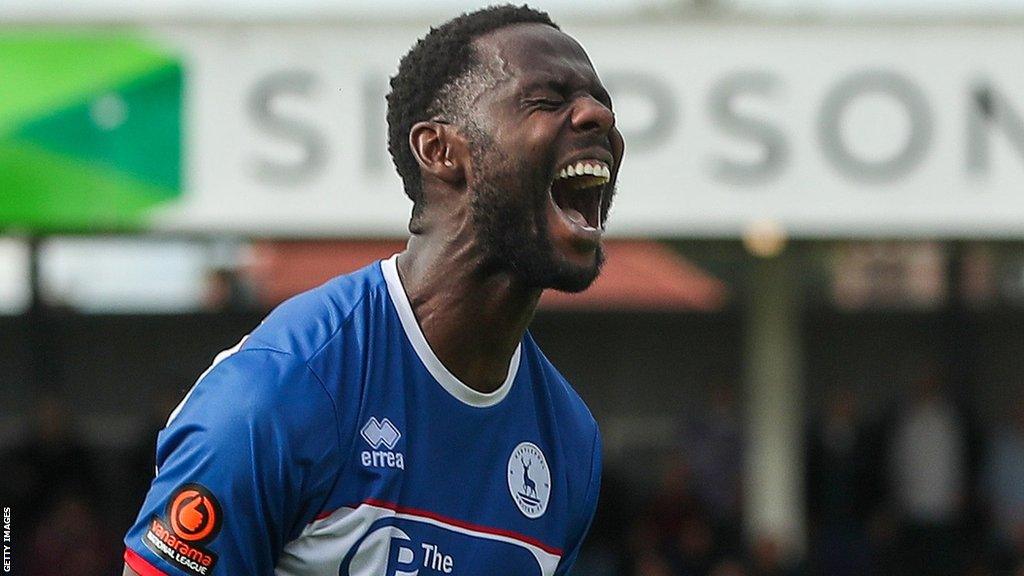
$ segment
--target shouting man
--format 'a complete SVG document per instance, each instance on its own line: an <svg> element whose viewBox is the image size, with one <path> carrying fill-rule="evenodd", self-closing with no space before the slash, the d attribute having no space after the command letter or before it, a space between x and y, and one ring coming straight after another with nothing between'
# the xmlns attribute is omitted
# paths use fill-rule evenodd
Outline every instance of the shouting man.
<svg viewBox="0 0 1024 576"><path fill-rule="evenodd" d="M407 250L287 301L236 347L220 354L173 413L157 441L158 471L137 520L126 536L125 574L382 576L452 574L471 576L564 575L575 560L597 505L601 464L598 426L579 397L541 352L527 330L543 289L581 291L596 278L602 263L601 239L623 151L609 98L583 48L542 13L526 7L501 6L462 15L427 33L402 60L388 96L389 149L413 206Z"/></svg>

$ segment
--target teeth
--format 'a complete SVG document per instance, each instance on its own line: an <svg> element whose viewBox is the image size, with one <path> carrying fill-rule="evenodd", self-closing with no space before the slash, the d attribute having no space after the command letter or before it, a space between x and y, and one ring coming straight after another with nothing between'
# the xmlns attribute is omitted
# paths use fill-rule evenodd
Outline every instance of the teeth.
<svg viewBox="0 0 1024 576"><path fill-rule="evenodd" d="M610 180L610 169L602 163L595 161L586 162L580 161L574 165L570 165L562 169L557 175L556 179L563 179L581 176L591 176L605 180Z"/></svg>

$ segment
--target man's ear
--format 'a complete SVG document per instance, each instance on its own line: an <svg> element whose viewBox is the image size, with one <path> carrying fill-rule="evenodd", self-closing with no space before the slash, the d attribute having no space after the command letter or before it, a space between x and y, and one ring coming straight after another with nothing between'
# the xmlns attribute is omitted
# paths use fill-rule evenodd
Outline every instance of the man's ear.
<svg viewBox="0 0 1024 576"><path fill-rule="evenodd" d="M458 184L465 180L466 158L467 147L464 139L451 125L430 121L421 121L412 126L409 137L410 147L418 163L425 174L429 174L440 180L453 185Z"/></svg>

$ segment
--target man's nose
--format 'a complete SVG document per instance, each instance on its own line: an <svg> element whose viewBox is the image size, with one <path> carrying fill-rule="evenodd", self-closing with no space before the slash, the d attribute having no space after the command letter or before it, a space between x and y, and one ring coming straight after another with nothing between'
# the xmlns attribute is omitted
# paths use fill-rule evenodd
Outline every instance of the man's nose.
<svg viewBox="0 0 1024 576"><path fill-rule="evenodd" d="M572 117L572 126L579 131L598 131L603 134L608 132L614 126L615 120L614 113L605 105L590 95L580 98L575 104Z"/></svg>

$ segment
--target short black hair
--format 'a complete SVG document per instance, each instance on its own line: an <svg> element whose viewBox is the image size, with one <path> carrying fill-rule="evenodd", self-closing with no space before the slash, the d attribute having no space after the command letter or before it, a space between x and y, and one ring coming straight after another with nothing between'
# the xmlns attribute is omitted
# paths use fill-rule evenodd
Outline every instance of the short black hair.
<svg viewBox="0 0 1024 576"><path fill-rule="evenodd" d="M539 23L559 29L546 13L524 6L514 6L509 4L489 7L463 14L437 27L431 27L430 31L416 43L401 60L396 75L390 79L391 92L387 95L388 148L398 173L403 181L405 192L414 203L413 217L422 209L422 185L419 166L409 147L408 134L415 123L429 119L431 106L442 91L481 63L472 45L473 39L495 30L521 23Z"/></svg>

